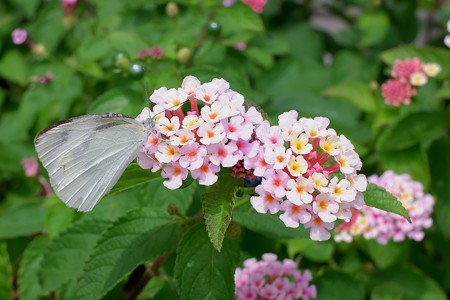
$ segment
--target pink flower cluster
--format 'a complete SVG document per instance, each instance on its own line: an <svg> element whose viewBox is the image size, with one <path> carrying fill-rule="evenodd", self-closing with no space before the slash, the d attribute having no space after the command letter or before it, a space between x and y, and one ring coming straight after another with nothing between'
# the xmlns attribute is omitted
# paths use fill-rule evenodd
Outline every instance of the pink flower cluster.
<svg viewBox="0 0 450 300"><path fill-rule="evenodd" d="M142 59L148 57L153 58L151 59L159 60L163 58L164 54L164 53L163 49L159 47L153 46L153 47L145 49L141 49L137 54L136 56L138 59Z"/></svg>
<svg viewBox="0 0 450 300"><path fill-rule="evenodd" d="M441 67L435 63L430 63L426 64L422 62L417 58L408 59L408 58L404 60L396 60L390 74L393 78L382 84L381 89L386 104L396 106L403 104L408 105L411 103L411 98L416 95L417 91L415 86L422 86L426 84L429 77L434 77L441 71Z"/></svg>
<svg viewBox="0 0 450 300"><path fill-rule="evenodd" d="M329 119L322 117L298 119L298 112L290 111L279 116L278 126L270 126L266 120L256 128L256 137L260 144L257 156L244 158L244 166L248 169L254 169L254 175L262 177L262 183L254 189L258 195L251 198L251 203L257 212L275 214L282 211L280 218L287 227L296 228L301 224L306 228L310 228L310 237L314 240L326 240L330 238L329 230L334 229L334 222L338 219L349 221L352 215L351 208L361 208L364 204L362 192L367 188L367 181L365 176L356 172L363 166L359 157L350 141L343 135L338 136L333 129L328 129Z"/></svg>
<svg viewBox="0 0 450 300"><path fill-rule="evenodd" d="M264 8L267 3L267 0L242 0L242 2L248 6L255 12L259 14L260 14L263 12ZM235 4L236 0L223 0L223 6L226 7L230 7Z"/></svg>
<svg viewBox="0 0 450 300"><path fill-rule="evenodd" d="M365 206L361 211L356 213L350 222L343 224L335 230L340 232L335 236L335 240L348 242L352 241L353 236L363 235L365 239L375 239L380 243L384 244L391 240L397 242L402 241L407 238L417 241L421 241L424 237L423 229L432 226L432 221L431 216L435 199L430 194L424 194L422 184L413 180L408 174L398 175L390 171L388 171L379 176L374 175L369 177L369 181L384 188L398 198L408 212L411 218L411 224L404 218L396 214L387 212L376 208Z"/></svg>
<svg viewBox="0 0 450 300"><path fill-rule="evenodd" d="M150 100L156 104L152 110L146 107L136 119L141 121L150 120L156 124L149 124L152 129L149 135L147 143L138 156L138 163L143 168L156 171L162 168L162 177L167 179L163 184L171 189L178 189L189 174L203 185L213 185L218 179L217 174L222 167L233 167L245 157L253 157L257 155L259 144L251 140L256 126L262 122L262 115L253 107L245 111L244 98L241 94L231 90L228 82L222 79L214 79L210 82L202 84L196 77L188 76L183 81L181 88L174 88L168 89L164 87L157 90L150 96ZM190 110L185 113L181 106L186 102L190 102Z"/></svg>
<svg viewBox="0 0 450 300"><path fill-rule="evenodd" d="M329 120L323 117L298 119L298 113L292 110L279 116L278 126L271 126L254 107L245 110L243 95L231 90L228 82L223 79L216 79L202 84L196 77L188 76L183 81L180 89L161 87L150 96L150 100L156 104L152 110L146 107L136 119L144 123L149 121L149 136L146 144L138 155L138 163L142 168L154 171L162 170L161 175L165 179L164 184L167 188L178 189L189 174L203 185L213 185L218 179L217 174L222 167L231 168L233 176L244 177L261 177L263 182L255 188L257 196L251 197L250 201L256 212L276 214L282 212L280 218L287 227L296 228L301 224L306 228L310 228L310 237L314 240L326 240L330 238L329 230L334 229L334 223L338 218L348 222L352 215L352 208L360 209L364 204L362 192L366 189L367 181L365 176L356 174L361 169L362 163L351 142L343 135L338 136L334 129L328 129ZM189 111L184 112L182 105L187 102L191 103Z"/></svg>
<svg viewBox="0 0 450 300"><path fill-rule="evenodd" d="M302 273L298 271L295 261L288 259L284 259L283 262L277 261L277 257L275 254L267 253L262 256L262 260L258 262L255 258L247 259L244 263L244 269L237 268L235 272L235 298L238 300L271 299L288 300L301 299L308 300L317 296L316 285L310 285L312 275L310 271L306 270Z"/></svg>

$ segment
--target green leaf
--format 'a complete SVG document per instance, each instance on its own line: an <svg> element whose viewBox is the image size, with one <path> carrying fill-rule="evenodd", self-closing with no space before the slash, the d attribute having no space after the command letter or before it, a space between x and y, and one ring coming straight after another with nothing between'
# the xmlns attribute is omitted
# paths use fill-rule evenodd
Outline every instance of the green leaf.
<svg viewBox="0 0 450 300"><path fill-rule="evenodd" d="M60 42L65 36L69 28L63 25L63 18L64 18L60 3L56 2L51 2L44 6L43 6L36 18L33 19L33 25L30 29L29 34L33 40L43 44L46 48L50 55L57 47Z"/></svg>
<svg viewBox="0 0 450 300"><path fill-rule="evenodd" d="M0 239L12 238L36 233L44 229L45 223L45 217L46 211L43 205L43 201L40 199L25 199L15 195L10 194L6 200L6 202L0 211Z"/></svg>
<svg viewBox="0 0 450 300"><path fill-rule="evenodd" d="M375 281L381 284L387 283L396 285L402 288L403 293L402 300L426 300L430 299L437 300L443 300L447 298L444 292L434 280L428 277L418 269L412 266L406 265L397 265L382 272L378 273L374 276Z"/></svg>
<svg viewBox="0 0 450 300"><path fill-rule="evenodd" d="M46 199L47 212L46 219L46 225L45 227L50 237L54 237L58 235L66 229L72 222L75 216L75 211L67 206L54 194Z"/></svg>
<svg viewBox="0 0 450 300"><path fill-rule="evenodd" d="M71 280L76 279L82 274L84 264L88 259L92 251L101 237L102 232L112 223L104 220L81 219L73 224L63 233L52 241L49 245L42 261L40 275L43 293L48 293L54 290Z"/></svg>
<svg viewBox="0 0 450 300"><path fill-rule="evenodd" d="M41 267L41 263L50 240L49 236L39 236L29 243L28 246L24 252L19 268L18 275L18 290L20 299L27 300L38 300L42 294L42 290L40 282L39 273Z"/></svg>
<svg viewBox="0 0 450 300"><path fill-rule="evenodd" d="M381 269L385 269L401 261L407 260L405 253L408 253L409 245L406 241L401 243L390 241L386 244L381 244L374 240L362 240L367 246L368 253L375 263L377 267Z"/></svg>
<svg viewBox="0 0 450 300"><path fill-rule="evenodd" d="M363 47L371 46L380 43L384 39L389 29L390 24L388 15L384 12L366 12L359 17L357 26L361 33L362 38L359 43L360 46Z"/></svg>
<svg viewBox="0 0 450 300"><path fill-rule="evenodd" d="M365 291L363 284L358 281L354 278L348 274L326 268L323 273L315 282L317 290L318 291L316 300L337 300L360 299L364 299Z"/></svg>
<svg viewBox="0 0 450 300"><path fill-rule="evenodd" d="M32 17L35 13L35 12L38 7L40 3L40 1L38 0L17 0L12 3L12 4L16 5L19 9L20 10L22 10L28 18Z"/></svg>
<svg viewBox="0 0 450 300"><path fill-rule="evenodd" d="M430 181L429 163L428 163L426 155L419 145L413 147L399 151L395 151L381 152L380 157L383 169L387 170L391 170L399 174L406 173L410 175L414 179L420 181L426 188Z"/></svg>
<svg viewBox="0 0 450 300"><path fill-rule="evenodd" d="M19 84L23 86L27 83L28 79L27 77L28 75L27 65L23 56L19 51L15 50L10 50L5 53L0 61L0 76L12 82Z"/></svg>
<svg viewBox="0 0 450 300"><path fill-rule="evenodd" d="M402 46L386 51L381 54L381 59L386 63L392 65L396 59L401 59L417 57L422 61L426 63L430 63L434 62L439 64L442 68L442 72L436 76L442 79L450 77L450 52L446 49L429 46L420 47L420 48L409 45L406 46Z"/></svg>
<svg viewBox="0 0 450 300"><path fill-rule="evenodd" d="M326 241L318 243L314 241L309 238L297 238L286 241L287 250L289 257L293 257L299 253L303 256L314 262L330 262L332 258L335 248L335 243L331 241Z"/></svg>
<svg viewBox="0 0 450 300"><path fill-rule="evenodd" d="M165 187L162 183L165 179L159 178L155 180L148 183L145 187L144 192L142 196L148 206L158 207L163 209L168 207L169 204L173 204L177 207L178 211L182 214L186 213L194 198L194 194L198 185L197 182L193 181L189 185L185 187L183 186L175 190L171 190Z"/></svg>
<svg viewBox="0 0 450 300"><path fill-rule="evenodd" d="M440 232L446 239L450 239L450 194L450 154L450 138L446 138L437 141L430 146L428 157L433 180L431 182L431 191L436 198L436 202L434 210L434 219Z"/></svg>
<svg viewBox="0 0 450 300"><path fill-rule="evenodd" d="M450 117L448 113L440 111L434 111L432 112L413 112L404 116L391 126L382 132L376 145L378 150L383 151L399 150L408 148L425 140L429 137L434 137L442 132L445 132L450 120Z"/></svg>
<svg viewBox="0 0 450 300"><path fill-rule="evenodd" d="M217 15L214 17L221 26L223 34L226 38L231 37L237 34L241 35L245 32L262 32L264 27L263 23L259 15L255 14L252 10L245 6L241 5L237 5L231 10L223 9L217 10Z"/></svg>
<svg viewBox="0 0 450 300"><path fill-rule="evenodd" d="M5 243L0 243L0 299L12 299L12 269L11 267L7 250L6 245Z"/></svg>
<svg viewBox="0 0 450 300"><path fill-rule="evenodd" d="M125 32L127 31L114 31L108 36L108 40L111 48L117 51L123 51L129 54L134 56L139 50L143 49L148 48L148 43L144 40L137 34L133 31Z"/></svg>
<svg viewBox="0 0 450 300"><path fill-rule="evenodd" d="M309 237L309 231L301 226L298 228L290 228L286 227L282 221L280 220L278 215L266 214L261 214L257 212L253 208L250 203L246 203L246 204L238 208L233 211L233 220L237 223L244 227L267 236L275 238Z"/></svg>
<svg viewBox="0 0 450 300"><path fill-rule="evenodd" d="M220 176L218 182L212 186L203 194L201 199L207 231L211 242L215 249L220 252L225 233L231 220L232 211L235 203L235 192L238 185L242 186L242 179L234 178L228 175Z"/></svg>
<svg viewBox="0 0 450 300"><path fill-rule="evenodd" d="M103 296L140 264L150 261L172 249L176 244L179 234L180 227L173 216L168 215L167 212L152 207L142 209L132 210L113 224L104 234L85 265L78 287L77 299L97 299Z"/></svg>
<svg viewBox="0 0 450 300"><path fill-rule="evenodd" d="M131 163L122 175L117 183L105 197L118 193L131 188L145 184L154 180L159 179L159 174L149 171L151 170L142 169L137 163Z"/></svg>
<svg viewBox="0 0 450 300"><path fill-rule="evenodd" d="M410 222L410 218L407 211L399 200L390 193L383 188L372 183L368 183L367 190L363 194L366 205L397 214L404 217Z"/></svg>
<svg viewBox="0 0 450 300"><path fill-rule="evenodd" d="M368 85L363 83L357 82L345 82L327 88L323 91L323 95L331 97L335 97L350 101L352 103L357 107L363 111L368 112L374 112L376 109L376 100L373 94L372 94Z"/></svg>
<svg viewBox="0 0 450 300"><path fill-rule="evenodd" d="M129 98L124 95L123 92L117 89L113 89L107 91L103 94L98 97L90 106L87 111L89 113L95 113L116 112L124 112L124 109L128 106L130 101Z"/></svg>
<svg viewBox="0 0 450 300"><path fill-rule="evenodd" d="M233 278L234 272L239 260L239 249L236 241L224 240L222 250L220 253L215 250L209 241L204 225L198 225L191 228L184 236L177 250L177 256L175 264L175 279L179 293L181 299L234 299L234 282Z"/></svg>
<svg viewBox="0 0 450 300"><path fill-rule="evenodd" d="M404 299L403 296L404 293L402 287L396 284L389 283L386 283L375 286L371 294L371 300L400 300Z"/></svg>

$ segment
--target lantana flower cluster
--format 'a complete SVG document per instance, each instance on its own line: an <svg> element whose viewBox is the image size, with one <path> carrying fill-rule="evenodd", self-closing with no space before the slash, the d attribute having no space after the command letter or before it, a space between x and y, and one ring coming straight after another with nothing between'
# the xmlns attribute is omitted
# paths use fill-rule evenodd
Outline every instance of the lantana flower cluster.
<svg viewBox="0 0 450 300"><path fill-rule="evenodd" d="M382 93L386 104L395 106L399 106L403 104L407 105L411 104L411 98L417 94L417 90L416 87L425 85L430 77L434 77L441 71L441 67L435 63L424 63L418 58L408 58L404 60L397 59L394 63L391 73L392 78L383 83L381 87Z"/></svg>
<svg viewBox="0 0 450 300"><path fill-rule="evenodd" d="M354 216L349 223L342 224L336 230L340 232L335 237L335 241L340 241L351 242L354 236L362 235L366 239L376 239L379 243L384 244L391 240L398 242L408 239L420 241L424 238L424 228L429 228L432 224L432 220L431 216L434 203L433 197L429 194L424 194L423 188L422 184L414 180L407 174L398 175L391 171L387 171L380 176L373 175L368 178L369 182L373 183L384 188L395 196L405 207L411 218L411 224L404 218L396 214L384 211L376 208L365 206L359 212L355 212Z"/></svg>
<svg viewBox="0 0 450 300"><path fill-rule="evenodd" d="M310 230L310 238L314 240L326 240L330 238L329 230L334 229L334 224L337 219L349 221L352 215L352 208L360 209L364 204L362 192L367 188L367 181L365 175L356 173L361 169L362 163L351 142L343 135L338 136L333 129L327 128L329 124L329 119L322 117L298 119L298 113L292 110L279 116L277 126L270 126L266 120L256 128L256 138L260 144L257 156L244 158L244 166L248 169L254 169L254 175L262 177L262 183L254 189L258 195L251 198L251 203L257 212L276 214L281 212L280 218L287 227L296 228L302 225Z"/></svg>
<svg viewBox="0 0 450 300"><path fill-rule="evenodd" d="M136 119L142 122L149 120L155 124L148 124L151 129L147 143L138 156L138 162L141 167L155 171L162 169L161 176L165 178L164 185L172 190L180 187L189 174L203 185L213 185L218 179L217 174L222 167L232 168L242 159L256 156L259 144L252 142L255 126L262 122L262 115L253 107L247 110L244 106L244 96L230 89L229 83L222 79L214 79L210 82L202 84L196 77L188 76L183 81L181 88L169 88L163 87L155 91L150 97L150 101L156 104L152 110L146 107ZM190 110L185 113L182 108L185 102L190 102Z"/></svg>
<svg viewBox="0 0 450 300"><path fill-rule="evenodd" d="M255 258L247 259L244 263L244 269L237 268L235 272L235 297L237 300L272 299L279 299L288 300L301 299L308 300L316 297L317 293L315 285L311 285L312 275L309 270L304 270L303 273L297 270L297 264L292 259L284 259L282 262L277 260L277 256L271 253L267 253L262 256L262 260L258 262Z"/></svg>
<svg viewBox="0 0 450 300"><path fill-rule="evenodd" d="M298 119L298 113L292 110L279 116L278 126L271 126L253 106L247 110L244 106L244 96L230 89L229 83L222 79L216 79L202 84L196 77L188 76L183 81L180 89L161 87L150 96L150 100L156 104L153 109L145 108L137 118L142 123L148 122L149 134L146 144L138 155L138 163L143 168L161 172L166 187L177 190L189 174L203 185L213 185L218 179L217 174L222 167L231 168L233 176L252 178L259 177L263 180L255 189L257 196L251 197L250 201L256 212L276 214L281 212L280 218L287 227L297 228L301 225L310 229L310 237L314 240L326 240L330 238L329 230L334 229L334 222L338 219L349 221L352 215L352 208L360 209L364 204L362 193L367 188L366 176L356 173L361 169L362 163L351 142L343 135L338 136L333 129L327 128L330 120L323 117ZM186 113L183 109L186 102L190 102L190 109Z"/></svg>

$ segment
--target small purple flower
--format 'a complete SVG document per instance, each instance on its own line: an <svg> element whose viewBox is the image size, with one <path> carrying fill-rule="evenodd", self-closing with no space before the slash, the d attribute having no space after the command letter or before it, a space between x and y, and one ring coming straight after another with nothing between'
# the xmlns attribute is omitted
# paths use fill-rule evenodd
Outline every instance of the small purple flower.
<svg viewBox="0 0 450 300"><path fill-rule="evenodd" d="M20 28L16 28L12 33L12 40L14 44L19 45L25 43L25 42L27 39L27 31L23 29Z"/></svg>
<svg viewBox="0 0 450 300"><path fill-rule="evenodd" d="M237 0L223 0L223 7L230 7L234 5L236 1Z"/></svg>
<svg viewBox="0 0 450 300"><path fill-rule="evenodd" d="M22 158L21 161L22 166L26 177L35 177L38 175L39 167L37 160L34 158Z"/></svg>
<svg viewBox="0 0 450 300"><path fill-rule="evenodd" d="M234 49L238 50L239 51L244 51L247 47L247 43L243 41L239 41L241 42L238 42L233 45Z"/></svg>

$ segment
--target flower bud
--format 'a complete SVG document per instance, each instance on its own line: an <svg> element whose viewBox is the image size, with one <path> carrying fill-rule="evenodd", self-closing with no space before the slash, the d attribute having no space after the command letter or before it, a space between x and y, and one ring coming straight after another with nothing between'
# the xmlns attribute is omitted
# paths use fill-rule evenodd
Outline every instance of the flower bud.
<svg viewBox="0 0 450 300"><path fill-rule="evenodd" d="M43 44L37 43L39 44L33 44L31 49L34 54L39 58L44 58L48 56L47 50Z"/></svg>
<svg viewBox="0 0 450 300"><path fill-rule="evenodd" d="M178 5L174 2L168 2L165 9L166 13L167 16L172 18L177 16L179 13L179 9Z"/></svg>
<svg viewBox="0 0 450 300"><path fill-rule="evenodd" d="M176 205L172 203L170 203L167 208L168 213L171 215L178 215L179 213L179 211Z"/></svg>
<svg viewBox="0 0 450 300"><path fill-rule="evenodd" d="M176 57L178 62L184 64L190 59L191 53L190 49L185 47L182 48L178 50Z"/></svg>

